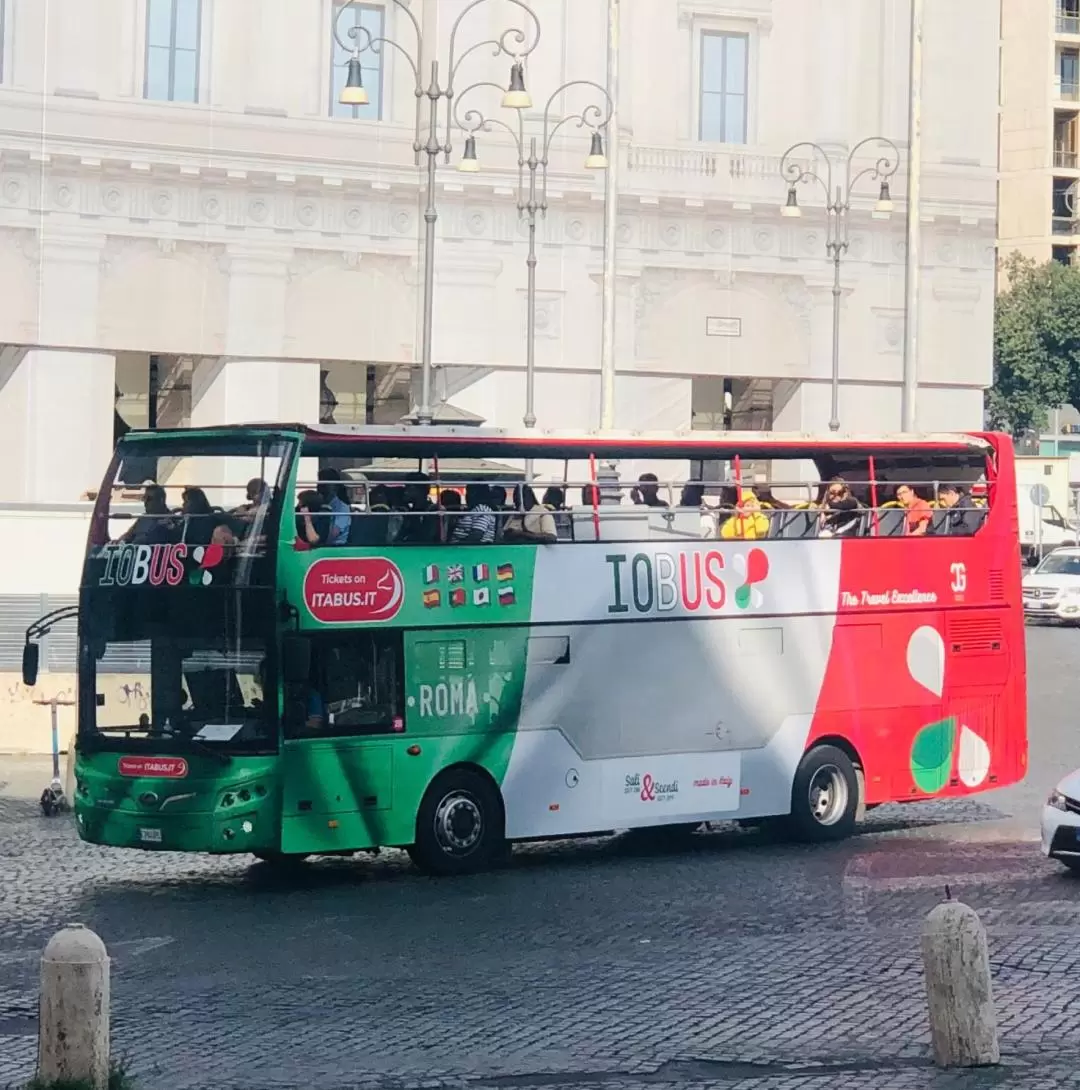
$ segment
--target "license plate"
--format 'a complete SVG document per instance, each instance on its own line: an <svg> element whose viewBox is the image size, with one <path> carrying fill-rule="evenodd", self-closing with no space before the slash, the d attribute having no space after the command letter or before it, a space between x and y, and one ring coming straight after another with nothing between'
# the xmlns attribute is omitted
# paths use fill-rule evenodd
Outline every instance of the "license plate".
<svg viewBox="0 0 1080 1090"><path fill-rule="evenodd" d="M162 843L162 834L160 829L152 828L140 828L139 833L141 842L148 843Z"/></svg>

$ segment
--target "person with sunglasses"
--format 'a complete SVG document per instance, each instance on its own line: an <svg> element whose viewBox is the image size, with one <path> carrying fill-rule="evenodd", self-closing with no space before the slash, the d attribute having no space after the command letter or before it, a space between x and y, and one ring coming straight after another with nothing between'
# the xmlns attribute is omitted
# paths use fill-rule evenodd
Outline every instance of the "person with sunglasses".
<svg viewBox="0 0 1080 1090"><path fill-rule="evenodd" d="M858 532L861 508L845 480L840 477L835 477L828 483L821 519L820 537L831 538L831 537L852 535Z"/></svg>

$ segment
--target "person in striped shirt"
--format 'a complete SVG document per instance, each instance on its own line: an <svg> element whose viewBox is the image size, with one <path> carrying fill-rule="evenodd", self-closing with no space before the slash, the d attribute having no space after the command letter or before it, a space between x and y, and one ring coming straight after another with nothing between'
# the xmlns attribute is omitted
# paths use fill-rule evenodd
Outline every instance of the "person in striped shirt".
<svg viewBox="0 0 1080 1090"><path fill-rule="evenodd" d="M457 518L451 539L454 543L465 544L493 544L496 536L496 515L490 503L488 486L481 483L469 484L466 489L466 511Z"/></svg>

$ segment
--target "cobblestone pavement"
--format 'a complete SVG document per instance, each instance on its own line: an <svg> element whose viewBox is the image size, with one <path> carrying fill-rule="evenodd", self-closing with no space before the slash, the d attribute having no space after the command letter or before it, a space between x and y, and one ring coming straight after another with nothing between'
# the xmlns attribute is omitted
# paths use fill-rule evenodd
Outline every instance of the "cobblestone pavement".
<svg viewBox="0 0 1080 1090"><path fill-rule="evenodd" d="M76 919L100 932L113 954L114 1040L146 1090L343 1090L347 1087L596 1090L848 1090L970 1090L1080 1086L1080 882L1040 857L1035 839L1039 807L1057 777L1080 763L1080 737L1073 722L1080 699L1080 630L1033 630L1030 634L1031 773L1026 784L962 803L879 808L858 837L836 846L794 847L732 830L703 835L684 851L643 852L622 839L543 845L518 853L507 871L461 880L422 879L399 857L317 863L291 884L280 884L250 862L114 852L78 843L68 819L42 819L33 798L47 779L46 765L0 762L0 995L0 1084L18 1084L31 1073L36 1055L36 959L51 932ZM930 1066L917 941L921 917L942 897L945 884L981 912L989 930L1005 1064L995 1072L941 1073Z"/></svg>

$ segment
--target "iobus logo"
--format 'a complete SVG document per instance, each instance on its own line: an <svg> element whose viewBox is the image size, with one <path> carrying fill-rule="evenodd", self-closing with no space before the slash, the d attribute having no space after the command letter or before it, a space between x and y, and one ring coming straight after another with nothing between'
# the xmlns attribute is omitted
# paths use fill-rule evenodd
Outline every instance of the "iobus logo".
<svg viewBox="0 0 1080 1090"><path fill-rule="evenodd" d="M352 623L390 620L398 613L404 603L405 591L402 573L392 561L382 557L318 559L309 569L304 580L304 599L308 610L315 619L324 623Z"/></svg>
<svg viewBox="0 0 1080 1090"><path fill-rule="evenodd" d="M727 603L726 564L724 555L715 548L704 551L684 552L676 557L668 553L609 554L605 558L611 569L612 591L607 610L609 614L641 613L683 611L690 613L723 611ZM748 553L735 555L733 567L740 579L734 594L734 602L738 609L760 608L763 602L760 586L768 576L769 566L767 555L760 549L751 549Z"/></svg>
<svg viewBox="0 0 1080 1090"><path fill-rule="evenodd" d="M184 579L188 549L185 543L167 545L108 544L99 553L104 562L104 571L99 582L99 586L178 586ZM197 548L190 554L197 566L188 579L194 585L208 586L213 580L213 570L220 565L224 557L224 548L218 544Z"/></svg>

